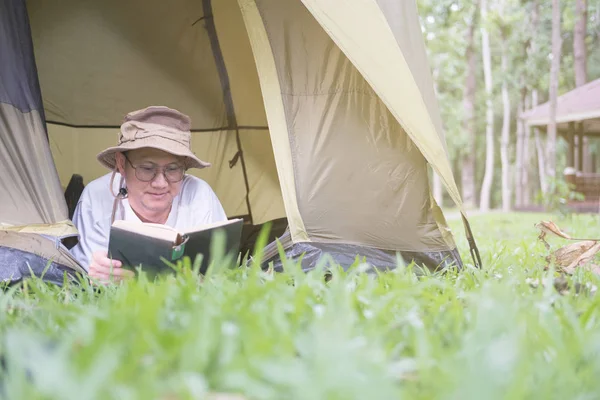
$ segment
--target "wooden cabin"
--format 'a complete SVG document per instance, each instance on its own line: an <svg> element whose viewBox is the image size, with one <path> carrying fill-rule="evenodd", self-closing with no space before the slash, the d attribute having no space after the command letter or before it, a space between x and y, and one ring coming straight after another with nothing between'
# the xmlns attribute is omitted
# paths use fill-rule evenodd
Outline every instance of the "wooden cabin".
<svg viewBox="0 0 600 400"><path fill-rule="evenodd" d="M600 174L598 170L598 157L592 153L586 143L596 142L600 136L600 78L570 91L558 97L556 112L557 134L564 138L568 144L567 165L563 173L566 181L574 185L575 191L581 193L585 196L585 200L570 202L570 206L578 212L600 212ZM524 112L521 117L529 128L536 127L545 132L549 123L549 114L550 106L547 102Z"/></svg>

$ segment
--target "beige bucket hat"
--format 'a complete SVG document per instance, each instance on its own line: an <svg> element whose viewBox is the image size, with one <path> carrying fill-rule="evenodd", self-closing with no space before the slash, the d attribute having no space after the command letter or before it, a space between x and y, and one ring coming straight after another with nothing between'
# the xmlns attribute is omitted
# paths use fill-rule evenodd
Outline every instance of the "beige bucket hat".
<svg viewBox="0 0 600 400"><path fill-rule="evenodd" d="M115 153L144 148L155 148L177 156L185 157L185 168L204 168L212 165L209 163L201 160L191 151L191 121L188 116L176 110L163 106L151 106L146 108L128 113L120 129L117 146L108 148L97 155L98 161L109 169L114 170L116 165Z"/></svg>

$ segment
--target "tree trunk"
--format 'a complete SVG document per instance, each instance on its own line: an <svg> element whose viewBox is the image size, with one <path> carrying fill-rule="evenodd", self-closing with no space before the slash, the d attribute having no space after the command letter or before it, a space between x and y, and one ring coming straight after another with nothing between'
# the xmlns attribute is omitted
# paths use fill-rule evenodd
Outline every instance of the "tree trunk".
<svg viewBox="0 0 600 400"><path fill-rule="evenodd" d="M541 191L544 195L548 192L548 188L546 172L545 167L545 158L544 147L542 142L542 138L540 136L539 129L534 126L533 130L535 141L538 159L538 165L540 181L540 187Z"/></svg>
<svg viewBox="0 0 600 400"><path fill-rule="evenodd" d="M534 127L533 130L535 140L538 162L538 166L541 192L545 195L547 193L548 189L546 171L546 166L544 148L539 132L538 128ZM532 93L531 108L537 106L538 102L538 97L537 90L533 90Z"/></svg>
<svg viewBox="0 0 600 400"><path fill-rule="evenodd" d="M594 22L595 20L593 36L594 35L596 40L600 40L600 28L599 30L600 24L600 5L598 1L596 1L595 11Z"/></svg>
<svg viewBox="0 0 600 400"><path fill-rule="evenodd" d="M522 171L521 180L523 195L522 199L522 204L526 206L532 204L531 200L532 190L530 186L530 170L531 166L530 137L530 129L527 128L525 122L521 121L520 125L524 135L523 142L523 146L522 155L525 166ZM528 110L529 100L524 93L523 104L523 108Z"/></svg>
<svg viewBox="0 0 600 400"><path fill-rule="evenodd" d="M587 32L587 0L576 0L576 14L575 16L576 20L573 37L574 61L575 83L576 87L584 85L587 81L587 52L585 40Z"/></svg>
<svg viewBox="0 0 600 400"><path fill-rule="evenodd" d="M492 99L492 80L491 59L489 35L485 25L487 18L487 0L481 0L481 5L480 9L482 20L481 26L482 40L482 47L485 85L486 93L486 157L485 170L480 199L480 207L481 211L488 211L490 208L491 186L492 187L494 163L494 117Z"/></svg>
<svg viewBox="0 0 600 400"><path fill-rule="evenodd" d="M574 61L575 83L577 87L584 85L587 81L587 50L585 41L587 33L587 0L576 0L575 23L573 37ZM591 154L588 138L584 136L583 143L583 153L584 157L583 162L583 171L587 172L591 172L592 169Z"/></svg>
<svg viewBox="0 0 600 400"><path fill-rule="evenodd" d="M475 41L476 15L478 11L478 5L475 3L473 19L471 17L471 23L467 30L467 46L466 53L467 67L465 87L463 99L464 115L464 128L468 138L468 144L463 158L462 169L462 194L465 207L470 208L474 208L476 204L475 168L476 156L476 128L474 107L475 103L476 85L476 60Z"/></svg>
<svg viewBox="0 0 600 400"><path fill-rule="evenodd" d="M533 190L530 184L530 177L533 167L531 164L531 153L530 149L531 129L527 128L524 121L520 121L520 128L523 132L522 157L524 166L521 171L521 175L522 205L529 205L532 203L531 199L533 194ZM536 34L539 24L539 0L533 0L531 19L531 31L533 34L530 41L526 46L526 54L532 56L537 51ZM537 104L537 93L527 96L527 90L523 89L521 100L523 109L527 110L533 107L532 101L534 96ZM527 83L536 78L529 76L525 78L524 89L527 85ZM539 131L537 134L539 142Z"/></svg>
<svg viewBox="0 0 600 400"><path fill-rule="evenodd" d="M501 146L500 150L501 154L502 180L502 210L506 212L510 211L511 207L510 167L509 152L511 110L507 78L508 80L508 66L507 41L504 36L502 39L502 45L501 64L503 76L502 87L503 115L503 120L501 138Z"/></svg>
<svg viewBox="0 0 600 400"><path fill-rule="evenodd" d="M559 0L552 0L552 58L550 75L549 96L549 104L550 108L549 113L549 119L546 148L546 152L547 176L551 179L556 178L556 147L557 137L556 112L558 85L560 63L562 39L561 38L561 13Z"/></svg>
<svg viewBox="0 0 600 400"><path fill-rule="evenodd" d="M518 208L524 206L524 198L525 188L523 184L527 169L525 166L528 159L524 152L525 148L525 135L524 122L518 117L524 112L523 96L521 96L518 103L517 110L516 139L516 158L515 162L516 166L515 191L515 207ZM522 89L524 86L523 82L521 82ZM521 93L524 94L524 88Z"/></svg>

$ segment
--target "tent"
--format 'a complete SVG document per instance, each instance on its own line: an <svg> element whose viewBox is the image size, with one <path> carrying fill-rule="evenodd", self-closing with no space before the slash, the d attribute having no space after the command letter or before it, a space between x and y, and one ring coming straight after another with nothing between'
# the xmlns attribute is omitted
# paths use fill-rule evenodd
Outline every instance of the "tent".
<svg viewBox="0 0 600 400"><path fill-rule="evenodd" d="M310 270L325 251L342 263L361 255L376 266L396 266L398 252L406 262L413 260L433 268L452 264L463 266L451 232L430 191L428 165L440 177L451 198L461 210L472 254L478 255L451 169L414 1L378 0L103 0L63 0L56 2L29 0L0 0L1 62L10 64L1 70L0 109L2 167L0 178L2 183L0 221L6 231L60 238L77 232L70 222L62 191L75 173L86 183L108 172L95 160L96 153L114 143L124 113L150 105L167 105L191 116L193 127L192 149L213 167L192 173L206 180L216 191L229 217L244 216L253 226L285 217L288 227L283 241L289 257L303 256L303 267Z"/></svg>

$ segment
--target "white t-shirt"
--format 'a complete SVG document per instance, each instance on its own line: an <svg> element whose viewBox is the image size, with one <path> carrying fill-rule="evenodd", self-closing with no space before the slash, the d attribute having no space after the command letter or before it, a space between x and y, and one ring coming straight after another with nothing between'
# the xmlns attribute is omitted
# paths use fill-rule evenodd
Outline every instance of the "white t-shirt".
<svg viewBox="0 0 600 400"><path fill-rule="evenodd" d="M87 271L89 267L92 255L96 250L107 250L114 200L115 200L109 188L112 172L91 182L85 187L74 213L73 222L79 231L79 243L71 249L71 253ZM180 194L174 198L171 210L166 225L178 229L192 228L199 225L226 220L227 218L221 203L212 189L205 181L190 175L185 175L181 185ZM115 220L122 220L141 221L132 209L127 199L121 199L115 215ZM113 193L118 193L121 175L116 172L113 184Z"/></svg>

